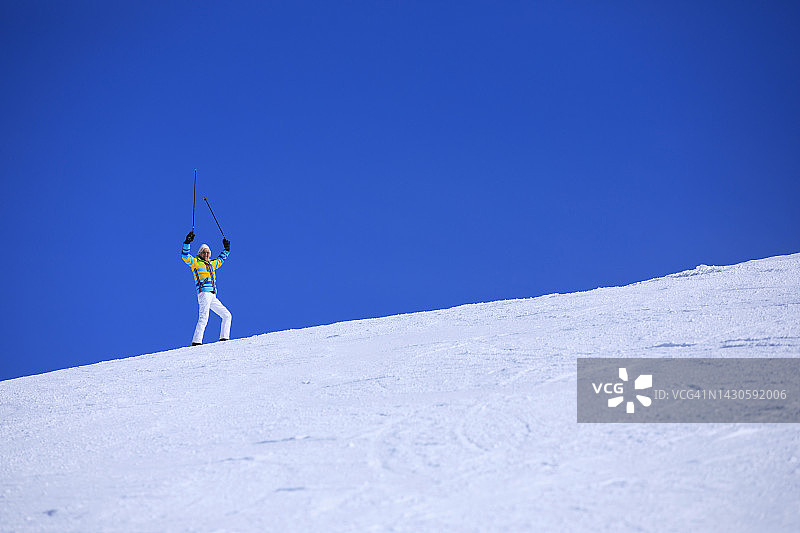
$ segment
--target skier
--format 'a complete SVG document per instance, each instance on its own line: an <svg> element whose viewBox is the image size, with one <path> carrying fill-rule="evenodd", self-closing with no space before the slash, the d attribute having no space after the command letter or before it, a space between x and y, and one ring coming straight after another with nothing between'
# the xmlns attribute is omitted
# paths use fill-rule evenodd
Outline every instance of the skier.
<svg viewBox="0 0 800 533"><path fill-rule="evenodd" d="M193 257L190 253L190 244L194 238L193 230L186 237L182 250L182 260L192 269L198 293L199 315L191 346L201 345L209 314L209 308L221 317L222 321L219 341L227 341L230 336L231 314L219 300L217 294L215 272L229 255L230 247L230 241L223 237L223 245L224 249L215 260L209 261L211 253L210 247L206 244L202 244L198 252L197 256Z"/></svg>

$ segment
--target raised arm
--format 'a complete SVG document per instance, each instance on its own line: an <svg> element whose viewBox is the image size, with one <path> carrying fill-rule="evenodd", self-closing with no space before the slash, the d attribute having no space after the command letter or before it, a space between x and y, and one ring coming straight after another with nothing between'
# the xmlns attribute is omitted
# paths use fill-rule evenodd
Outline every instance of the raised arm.
<svg viewBox="0 0 800 533"><path fill-rule="evenodd" d="M190 244L194 238L194 233L190 232L187 236L183 244L181 256L182 260L191 267L196 260L196 258L191 255L190 250Z"/></svg>
<svg viewBox="0 0 800 533"><path fill-rule="evenodd" d="M226 239L223 239L223 245L224 249L216 259L214 260L213 265L215 269L219 268L223 263L228 256L230 252L230 241Z"/></svg>

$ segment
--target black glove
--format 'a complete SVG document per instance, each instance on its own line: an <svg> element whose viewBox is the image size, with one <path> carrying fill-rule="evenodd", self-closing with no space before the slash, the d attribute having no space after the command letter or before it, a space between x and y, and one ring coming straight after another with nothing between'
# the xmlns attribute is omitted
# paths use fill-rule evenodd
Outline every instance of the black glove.
<svg viewBox="0 0 800 533"><path fill-rule="evenodd" d="M187 235L185 240L184 243L184 244L188 244L192 242L193 241L195 236L192 230Z"/></svg>
<svg viewBox="0 0 800 533"><path fill-rule="evenodd" d="M230 241L224 238L223 239L223 244L224 250L229 251L230 251Z"/></svg>

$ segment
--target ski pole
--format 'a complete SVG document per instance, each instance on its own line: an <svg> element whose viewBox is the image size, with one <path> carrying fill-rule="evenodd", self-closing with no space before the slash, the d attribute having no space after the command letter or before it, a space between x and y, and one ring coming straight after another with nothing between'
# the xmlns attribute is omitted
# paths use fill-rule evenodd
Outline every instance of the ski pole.
<svg viewBox="0 0 800 533"><path fill-rule="evenodd" d="M196 193L196 178L197 170L195 167L194 172L194 179L193 200L193 216L192 229L192 233L194 232L195 224L195 215Z"/></svg>
<svg viewBox="0 0 800 533"><path fill-rule="evenodd" d="M223 237L223 240L225 237L224 232L223 232L219 223L214 214L213 210L210 205L207 199L204 196L204 200L207 204L211 212L212 216L217 224L218 227Z"/></svg>

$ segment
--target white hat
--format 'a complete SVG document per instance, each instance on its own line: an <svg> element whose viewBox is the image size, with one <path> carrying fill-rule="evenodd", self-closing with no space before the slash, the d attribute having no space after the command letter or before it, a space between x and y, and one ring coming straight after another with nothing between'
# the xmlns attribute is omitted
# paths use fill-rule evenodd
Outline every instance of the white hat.
<svg viewBox="0 0 800 533"><path fill-rule="evenodd" d="M209 252L210 254L211 250L210 247L206 244L202 244L199 249L197 253L197 255L198 255L203 252L204 249L207 249Z"/></svg>

